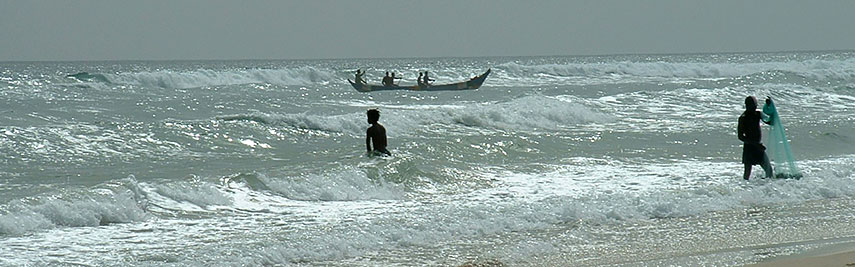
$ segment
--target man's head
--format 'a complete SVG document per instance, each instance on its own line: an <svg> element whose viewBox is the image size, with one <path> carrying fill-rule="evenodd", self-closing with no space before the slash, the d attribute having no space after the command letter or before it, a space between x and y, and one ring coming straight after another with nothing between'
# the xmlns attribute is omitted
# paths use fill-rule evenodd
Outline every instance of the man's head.
<svg viewBox="0 0 855 267"><path fill-rule="evenodd" d="M745 106L746 110L756 110L757 106L757 101L755 97L753 96L747 96L745 100Z"/></svg>
<svg viewBox="0 0 855 267"><path fill-rule="evenodd" d="M375 109L371 109L367 111L367 113L368 123L372 124L376 123L379 120L380 114L379 110Z"/></svg>
<svg viewBox="0 0 855 267"><path fill-rule="evenodd" d="M387 75L385 76L389 76L389 72L384 73Z"/></svg>

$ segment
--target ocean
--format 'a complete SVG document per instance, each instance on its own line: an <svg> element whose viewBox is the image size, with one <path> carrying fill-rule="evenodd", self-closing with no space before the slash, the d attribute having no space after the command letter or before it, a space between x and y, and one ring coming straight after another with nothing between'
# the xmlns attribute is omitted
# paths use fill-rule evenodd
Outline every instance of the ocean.
<svg viewBox="0 0 855 267"><path fill-rule="evenodd" d="M522 57L208 61L4 62L0 62L0 266L234 266L238 265L359 266L489 266L690 265L723 266L738 265L855 242L855 76L855 51ZM750 181L742 180L741 144L736 135L737 120L748 95L774 98L803 179L762 179L762 169L756 165ZM484 85L477 90L428 92L412 91L357 92L348 83L357 68L367 71L365 79L378 85L385 71L395 71L401 84L414 84L418 72L428 70L438 84L463 81L492 69ZM380 109L380 123L386 127L392 157L367 157L365 152L366 110Z"/></svg>

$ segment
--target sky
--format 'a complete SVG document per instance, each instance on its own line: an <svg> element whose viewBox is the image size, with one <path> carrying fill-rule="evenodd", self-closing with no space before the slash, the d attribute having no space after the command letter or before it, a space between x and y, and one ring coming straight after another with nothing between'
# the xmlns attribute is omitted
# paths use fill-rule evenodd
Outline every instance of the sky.
<svg viewBox="0 0 855 267"><path fill-rule="evenodd" d="M300 59L515 56L751 52L810 50L855 50L855 1L728 0L692 1L637 0L633 1L601 0L597 1L553 0L510 1L502 0L320 0L290 1L159 0L141 1L119 0L0 0L0 61L131 60L258 59Z"/></svg>

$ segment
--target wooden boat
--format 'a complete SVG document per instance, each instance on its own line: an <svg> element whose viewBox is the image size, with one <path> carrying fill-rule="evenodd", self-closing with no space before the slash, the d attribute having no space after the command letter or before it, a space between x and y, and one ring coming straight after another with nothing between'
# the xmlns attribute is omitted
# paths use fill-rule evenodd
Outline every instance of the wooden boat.
<svg viewBox="0 0 855 267"><path fill-rule="evenodd" d="M449 84L431 85L393 86L372 85L370 84L356 83L348 79L348 82L358 91L363 92L367 92L389 90L401 90L424 91L437 91L460 90L465 90L478 89L483 84L487 77L492 72L489 68L486 72L467 81Z"/></svg>

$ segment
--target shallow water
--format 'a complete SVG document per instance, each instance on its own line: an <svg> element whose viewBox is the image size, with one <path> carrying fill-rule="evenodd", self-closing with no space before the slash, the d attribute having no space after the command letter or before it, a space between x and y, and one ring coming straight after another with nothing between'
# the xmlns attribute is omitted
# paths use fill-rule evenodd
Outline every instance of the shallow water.
<svg viewBox="0 0 855 267"><path fill-rule="evenodd" d="M853 240L852 206L855 153L855 54L848 52L556 57L246 61L74 62L0 63L0 262L4 265L51 264L120 265L458 265L466 263L499 262L512 265L737 265ZM743 181L736 124L745 95L774 97L804 179L798 180L764 180L756 168L753 180ZM387 69L404 75L403 84L413 84L419 70L430 70L437 83L461 82L492 67L493 72L480 90L432 92L394 91L359 93L346 82L357 68L367 70L366 80L377 83ZM394 158L369 158L364 155L365 110L379 107Z"/></svg>

